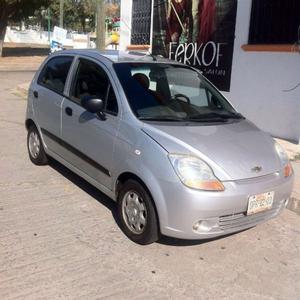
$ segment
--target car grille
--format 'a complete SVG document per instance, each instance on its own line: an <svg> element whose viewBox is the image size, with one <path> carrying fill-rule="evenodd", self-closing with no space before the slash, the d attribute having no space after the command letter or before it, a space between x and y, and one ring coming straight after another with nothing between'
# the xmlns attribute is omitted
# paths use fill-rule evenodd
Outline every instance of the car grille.
<svg viewBox="0 0 300 300"><path fill-rule="evenodd" d="M284 206L284 200L283 200L274 205L273 208L267 211L247 216L246 212L242 213L238 213L219 217L219 227L223 230L227 230L234 229L236 230L254 226L259 223L272 217L276 216Z"/></svg>

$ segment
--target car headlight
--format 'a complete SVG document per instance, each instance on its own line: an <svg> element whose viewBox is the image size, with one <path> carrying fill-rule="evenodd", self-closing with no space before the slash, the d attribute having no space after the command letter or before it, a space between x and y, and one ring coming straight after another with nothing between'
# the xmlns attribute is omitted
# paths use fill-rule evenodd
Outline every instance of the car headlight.
<svg viewBox="0 0 300 300"><path fill-rule="evenodd" d="M176 173L184 185L191 188L200 190L213 191L224 191L224 187L222 183L216 178L212 170L207 163L197 157L185 155L170 154L169 157L171 163Z"/></svg>
<svg viewBox="0 0 300 300"><path fill-rule="evenodd" d="M284 176L287 177L291 176L293 173L293 169L290 162L287 154L284 149L279 143L275 142L275 149L280 160L284 167Z"/></svg>

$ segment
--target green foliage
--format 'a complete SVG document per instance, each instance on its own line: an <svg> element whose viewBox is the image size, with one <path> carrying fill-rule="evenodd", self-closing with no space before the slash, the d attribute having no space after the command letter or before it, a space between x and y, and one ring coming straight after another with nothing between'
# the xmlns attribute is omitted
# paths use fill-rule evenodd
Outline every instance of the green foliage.
<svg viewBox="0 0 300 300"><path fill-rule="evenodd" d="M96 4L96 0L64 0L64 27L67 29L81 32L94 31L95 29L95 22ZM59 26L59 19L60 9L59 0L52 1L50 6L52 22L53 26ZM120 12L120 8L119 3L106 3L106 17L119 17ZM117 0L112 2L118 2Z"/></svg>
<svg viewBox="0 0 300 300"><path fill-rule="evenodd" d="M95 4L93 0L64 0L64 28L80 31L86 31L86 25L88 25L89 29L93 28L95 25ZM59 0L56 0L51 3L50 7L52 18L53 25L59 25L59 17L60 11L59 4ZM88 19L88 22L85 20Z"/></svg>
<svg viewBox="0 0 300 300"><path fill-rule="evenodd" d="M47 18L48 16L46 11L48 7L50 8L51 18L51 27L59 26L60 4L60 0L0 0L0 16L1 12L7 16L8 23L17 23L23 20L26 20L26 24L35 25L40 24L46 31L47 27ZM94 31L95 27L96 0L64 0L64 28L71 30L82 32L90 31ZM119 1L106 1L106 17L118 17L120 13ZM31 19L28 19L29 15Z"/></svg>
<svg viewBox="0 0 300 300"><path fill-rule="evenodd" d="M48 6L51 1L49 0L0 0L0 56L2 56L3 51L3 46L6 30L7 25L11 22L19 22L33 15L35 11L43 6Z"/></svg>
<svg viewBox="0 0 300 300"><path fill-rule="evenodd" d="M29 16L33 15L36 10L43 6L48 6L51 1L49 0L0 0L0 11L6 12L7 21L18 22L25 19Z"/></svg>

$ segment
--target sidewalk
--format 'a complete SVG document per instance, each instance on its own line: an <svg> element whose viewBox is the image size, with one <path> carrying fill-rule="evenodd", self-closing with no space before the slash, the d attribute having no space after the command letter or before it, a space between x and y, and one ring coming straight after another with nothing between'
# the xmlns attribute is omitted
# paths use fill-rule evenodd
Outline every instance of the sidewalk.
<svg viewBox="0 0 300 300"><path fill-rule="evenodd" d="M20 72L29 71L36 71L39 67L46 57L47 56L25 56L27 57L21 56L15 56L13 57L0 57L0 72L3 71L11 72L22 71Z"/></svg>
<svg viewBox="0 0 300 300"><path fill-rule="evenodd" d="M300 144L294 144L285 140L280 139L276 138L275 140L280 144L281 144L283 148L284 148L288 155L290 160L293 161L300 161Z"/></svg>

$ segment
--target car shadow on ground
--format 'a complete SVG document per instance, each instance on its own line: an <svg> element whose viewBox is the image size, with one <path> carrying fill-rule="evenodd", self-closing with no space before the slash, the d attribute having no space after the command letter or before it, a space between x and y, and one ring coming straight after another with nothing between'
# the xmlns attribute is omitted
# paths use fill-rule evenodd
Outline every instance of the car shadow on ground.
<svg viewBox="0 0 300 300"><path fill-rule="evenodd" d="M117 206L115 202L103 193L86 181L86 180L79 176L57 161L50 158L49 162L49 166L59 173L92 197L101 204L111 211L113 217L122 232L117 214ZM164 245L171 246L177 246L181 247L201 245L202 244L211 242L216 240L220 240L229 236L237 234L233 233L220 237L202 240L188 240L180 239L164 236L163 235L157 243Z"/></svg>
<svg viewBox="0 0 300 300"><path fill-rule="evenodd" d="M195 246L203 244L208 244L206 243L212 242L217 240L221 240L231 236L235 235L240 232L236 232L234 233L229 234L219 237L212 238L208 239L196 240L191 240L179 239L171 237L163 236L161 238L157 243L169 246L184 247L191 246ZM247 228L246 230L242 230L244 231L248 230Z"/></svg>
<svg viewBox="0 0 300 300"><path fill-rule="evenodd" d="M66 178L81 189L107 208L111 211L114 218L117 222L116 206L116 203L111 199L92 185L85 180L57 161L51 158L49 160L49 166Z"/></svg>

